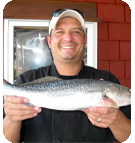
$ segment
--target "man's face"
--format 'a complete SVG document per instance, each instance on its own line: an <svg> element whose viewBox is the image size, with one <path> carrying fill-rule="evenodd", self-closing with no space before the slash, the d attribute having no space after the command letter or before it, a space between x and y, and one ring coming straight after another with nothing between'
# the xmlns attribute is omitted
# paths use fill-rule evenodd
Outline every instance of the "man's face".
<svg viewBox="0 0 135 143"><path fill-rule="evenodd" d="M52 29L51 37L48 36L47 38L49 46L51 49L54 60L54 61L69 62L77 62L82 60L82 57L86 42L86 36L84 36L84 32L79 21L77 19L69 17L67 17L59 20L57 24L55 29L53 31Z"/></svg>

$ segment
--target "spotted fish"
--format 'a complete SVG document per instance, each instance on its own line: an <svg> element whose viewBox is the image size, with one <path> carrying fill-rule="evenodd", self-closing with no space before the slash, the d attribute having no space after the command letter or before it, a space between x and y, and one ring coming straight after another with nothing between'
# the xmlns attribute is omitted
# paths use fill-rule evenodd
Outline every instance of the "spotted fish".
<svg viewBox="0 0 135 143"><path fill-rule="evenodd" d="M16 95L17 96L21 97L25 97L29 99L29 101L28 105L34 105L32 106L42 107L50 109L63 110L78 110L85 109L91 107L111 107L118 108L121 106L125 106L131 104L131 89L109 81L104 81L92 79L81 79L67 80L63 80L59 78L53 77L45 77L22 85L16 86L18 85L13 85L4 80L3 81L3 95L8 96Z"/></svg>

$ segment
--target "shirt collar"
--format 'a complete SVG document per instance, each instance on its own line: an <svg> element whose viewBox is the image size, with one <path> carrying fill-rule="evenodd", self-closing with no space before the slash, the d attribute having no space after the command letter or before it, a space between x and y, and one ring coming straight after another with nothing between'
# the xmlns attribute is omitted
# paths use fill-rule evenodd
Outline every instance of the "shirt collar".
<svg viewBox="0 0 135 143"><path fill-rule="evenodd" d="M59 73L58 72L54 63L53 63L51 67L52 68L51 71L51 75L56 77L60 77ZM85 67L83 60L82 62L82 66L79 72L78 73L76 78L83 78L83 77L84 73L83 75L84 71L84 67Z"/></svg>

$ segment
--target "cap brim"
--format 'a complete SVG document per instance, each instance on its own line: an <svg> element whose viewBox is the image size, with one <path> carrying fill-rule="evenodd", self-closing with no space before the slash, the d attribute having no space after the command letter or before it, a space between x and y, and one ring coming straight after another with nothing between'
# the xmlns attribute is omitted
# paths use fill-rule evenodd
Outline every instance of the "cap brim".
<svg viewBox="0 0 135 143"><path fill-rule="evenodd" d="M49 29L49 36L50 34L52 29L55 29L57 23L61 18L68 17L73 17L77 19L81 24L81 25L84 30L85 33L84 20L80 14L74 10L67 10L62 13L57 17L52 17L52 18L50 22Z"/></svg>

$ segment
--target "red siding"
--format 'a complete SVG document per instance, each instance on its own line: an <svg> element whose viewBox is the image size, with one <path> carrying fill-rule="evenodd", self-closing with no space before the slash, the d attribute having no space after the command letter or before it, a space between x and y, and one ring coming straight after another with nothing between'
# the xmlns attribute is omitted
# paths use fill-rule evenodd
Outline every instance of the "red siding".
<svg viewBox="0 0 135 143"><path fill-rule="evenodd" d="M107 61L100 61L102 60L98 61L98 68L102 70L106 70L109 71L109 61L105 60Z"/></svg>
<svg viewBox="0 0 135 143"><path fill-rule="evenodd" d="M125 6L125 13L126 23L131 23L131 8L130 10L129 6Z"/></svg>
<svg viewBox="0 0 135 143"><path fill-rule="evenodd" d="M71 1L75 1L86 2L88 0L70 0ZM68 1L69 1L69 0L68 0Z"/></svg>
<svg viewBox="0 0 135 143"><path fill-rule="evenodd" d="M125 3L124 0L116 0L116 4L120 4L127 5L126 1Z"/></svg>
<svg viewBox="0 0 135 143"><path fill-rule="evenodd" d="M131 24L121 23L109 23L109 39L112 40L129 40L130 42L131 38Z"/></svg>
<svg viewBox="0 0 135 143"><path fill-rule="evenodd" d="M131 79L131 61L125 61L125 76L126 80L127 78Z"/></svg>
<svg viewBox="0 0 135 143"><path fill-rule="evenodd" d="M101 60L119 60L119 41L99 41L98 50L98 59Z"/></svg>
<svg viewBox="0 0 135 143"><path fill-rule="evenodd" d="M98 16L102 21L117 22L124 22L124 6L122 5L106 4L98 4Z"/></svg>
<svg viewBox="0 0 135 143"><path fill-rule="evenodd" d="M124 71L125 73L124 68L124 61L110 61L110 71L118 78L124 78Z"/></svg>
<svg viewBox="0 0 135 143"><path fill-rule="evenodd" d="M123 85L127 87L131 88L131 79L121 78L123 79L120 78L119 80L122 86Z"/></svg>
<svg viewBox="0 0 135 143"><path fill-rule="evenodd" d="M88 2L92 2L103 3L115 3L115 0L87 0Z"/></svg>
<svg viewBox="0 0 135 143"><path fill-rule="evenodd" d="M120 60L131 60L131 42L127 41L121 41L120 44Z"/></svg>
<svg viewBox="0 0 135 143"><path fill-rule="evenodd" d="M122 85L126 86L131 88L131 10L128 4L125 2L121 0L87 0L87 2L96 2L97 4L97 16L103 21L100 23L98 23L98 68L104 70L108 70L114 74L119 80Z"/></svg>
<svg viewBox="0 0 135 143"><path fill-rule="evenodd" d="M98 23L98 39L103 40L107 40L108 38L108 23L106 22L100 22L102 23Z"/></svg>

